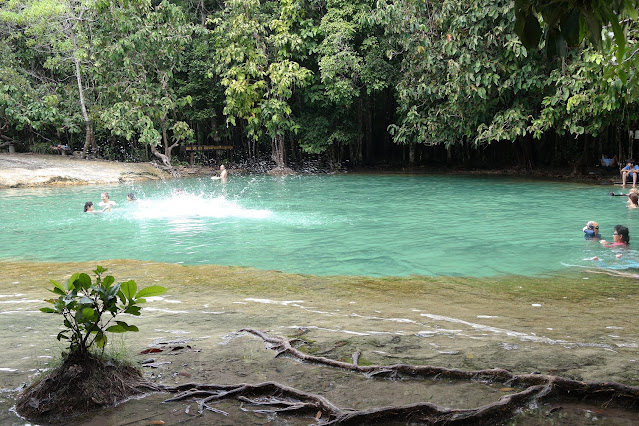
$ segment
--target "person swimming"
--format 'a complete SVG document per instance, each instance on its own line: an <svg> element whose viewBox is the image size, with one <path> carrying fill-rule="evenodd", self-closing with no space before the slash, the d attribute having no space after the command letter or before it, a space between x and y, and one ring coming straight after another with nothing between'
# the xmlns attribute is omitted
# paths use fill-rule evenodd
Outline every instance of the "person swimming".
<svg viewBox="0 0 639 426"><path fill-rule="evenodd" d="M629 243L629 229L626 227L621 225L617 225L614 227L613 238L613 242L611 243L605 240L600 240L600 243L605 247L626 247Z"/></svg>
<svg viewBox="0 0 639 426"><path fill-rule="evenodd" d="M94 206L93 202L89 201L85 203L84 208L84 213L102 213L106 211L110 211L111 207L110 206L106 206L103 210L99 211L94 210Z"/></svg>
<svg viewBox="0 0 639 426"><path fill-rule="evenodd" d="M99 204L98 205L103 207L107 207L110 209L118 204L114 201L110 200L109 194L107 192L103 192L101 195L101 200Z"/></svg>
<svg viewBox="0 0 639 426"><path fill-rule="evenodd" d="M127 196L127 201L129 202L133 202L137 201L137 198L134 193L128 193Z"/></svg>
<svg viewBox="0 0 639 426"><path fill-rule="evenodd" d="M598 239L602 237L599 233L599 226L597 222L593 221L589 221L583 229L585 239Z"/></svg>

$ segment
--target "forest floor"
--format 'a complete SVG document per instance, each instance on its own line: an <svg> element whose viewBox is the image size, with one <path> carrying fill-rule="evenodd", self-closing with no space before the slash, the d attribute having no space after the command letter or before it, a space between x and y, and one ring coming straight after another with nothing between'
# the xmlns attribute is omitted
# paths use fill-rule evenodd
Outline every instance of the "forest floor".
<svg viewBox="0 0 639 426"><path fill-rule="evenodd" d="M85 160L70 156L24 153L8 154L0 153L0 187L22 187L50 185L54 186L96 184L109 184L142 180L152 180L171 179L170 175L149 162L141 163L129 163L101 160ZM620 181L617 171L606 171L599 167L593 167L580 175L573 175L569 169L546 169L524 170L510 168L504 169L481 169L473 170L436 167L406 167L386 165L350 169L349 172L382 174L389 173L468 174L501 175L610 184ZM263 161L249 164L228 164L229 175L251 173L267 173L272 166L269 162ZM196 165L192 167L178 167L177 170L182 177L209 176L215 175L218 169L210 166ZM292 168L301 173L328 173L325 169L311 163Z"/></svg>

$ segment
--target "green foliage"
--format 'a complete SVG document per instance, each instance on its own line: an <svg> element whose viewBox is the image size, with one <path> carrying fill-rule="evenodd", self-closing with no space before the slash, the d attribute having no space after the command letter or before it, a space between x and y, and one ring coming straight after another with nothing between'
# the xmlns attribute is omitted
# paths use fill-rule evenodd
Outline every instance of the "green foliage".
<svg viewBox="0 0 639 426"><path fill-rule="evenodd" d="M115 284L115 279L112 275L102 276L108 271L105 267L97 266L94 272L96 276L95 283L86 273L75 273L67 281L65 285L53 280L50 281L54 288L50 291L59 297L47 300L53 307L40 308L42 312L62 315L65 329L56 336L59 341L65 340L69 342L70 355L86 355L93 345L103 351L107 343L107 332L114 333L122 333L130 331L138 331L137 327L120 320L115 320L116 316L123 314L139 316L141 308L138 304L145 303L144 297L156 296L165 293L166 289L160 286L151 286L138 290L136 282L132 280Z"/></svg>
<svg viewBox="0 0 639 426"><path fill-rule="evenodd" d="M306 22L301 2L297 0L261 3L256 0L230 0L225 3L225 8L212 22L215 27L214 34L217 44L215 63L212 73L220 76L222 85L225 89L225 103L224 112L230 125L237 125L236 119L244 120L249 137L257 141L265 130L273 140L280 140L288 132L297 132L299 128L292 115L292 108L289 102L295 90L306 85L312 72L291 58L302 49L303 39L300 33ZM277 163L283 163L283 158L276 158Z"/></svg>

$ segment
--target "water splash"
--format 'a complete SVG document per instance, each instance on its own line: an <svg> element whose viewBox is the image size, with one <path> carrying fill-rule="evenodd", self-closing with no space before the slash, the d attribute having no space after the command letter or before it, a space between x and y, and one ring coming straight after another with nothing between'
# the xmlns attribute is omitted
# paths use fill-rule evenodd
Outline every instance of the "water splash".
<svg viewBox="0 0 639 426"><path fill-rule="evenodd" d="M196 195L187 193L182 195L175 194L168 198L160 198L139 200L136 204L135 208L131 213L131 217L136 220L155 219L174 219L198 217L213 218L231 218L254 219L263 219L271 217L273 214L270 210L262 209L251 209L241 206L238 202L226 199L224 196L219 196L210 198L203 194Z"/></svg>

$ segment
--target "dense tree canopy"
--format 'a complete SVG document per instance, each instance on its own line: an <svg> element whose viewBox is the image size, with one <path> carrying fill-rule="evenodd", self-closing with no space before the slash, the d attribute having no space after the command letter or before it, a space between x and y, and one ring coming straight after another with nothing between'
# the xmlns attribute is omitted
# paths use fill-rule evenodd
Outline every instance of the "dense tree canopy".
<svg viewBox="0 0 639 426"><path fill-rule="evenodd" d="M45 153L51 144L68 143L75 149L113 159L133 161L147 159L148 151L167 167L181 159L176 147L191 143L233 146L236 159L271 160L278 167L318 157L329 164L439 164L490 167L580 166L594 163L601 152L632 157L634 142L628 131L638 128L639 66L637 0L576 1L512 0L462 2L450 0L290 0L276 1L254 0L128 0L0 0L0 142L12 142L20 149Z"/></svg>

